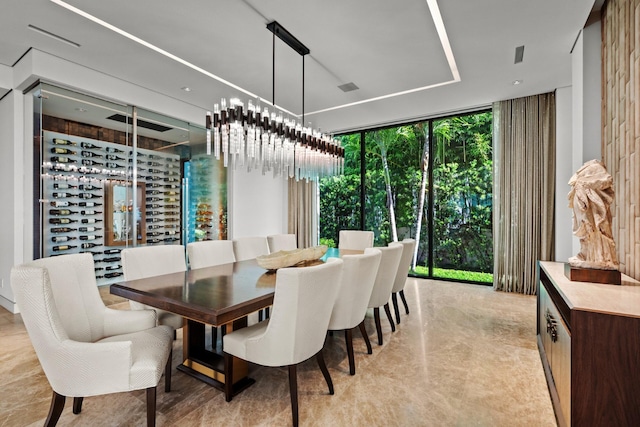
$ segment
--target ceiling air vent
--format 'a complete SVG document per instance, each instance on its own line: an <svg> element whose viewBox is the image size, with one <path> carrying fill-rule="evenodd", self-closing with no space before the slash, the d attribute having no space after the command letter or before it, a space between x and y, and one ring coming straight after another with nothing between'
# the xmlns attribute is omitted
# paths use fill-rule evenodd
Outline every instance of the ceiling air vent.
<svg viewBox="0 0 640 427"><path fill-rule="evenodd" d="M348 82L350 83L346 83L339 86L337 87L340 89L344 92L348 92L352 91L357 90L360 88L353 83L354 82Z"/></svg>
<svg viewBox="0 0 640 427"><path fill-rule="evenodd" d="M144 120L138 119L136 124L140 127L152 130L159 132L165 132L172 129L172 128L158 124L149 122ZM120 114L115 114L106 118L108 119L116 121L123 123L130 124L132 123L131 117Z"/></svg>
<svg viewBox="0 0 640 427"><path fill-rule="evenodd" d="M515 52L515 59L514 64L517 64L522 62L523 60L524 49L524 45L516 47Z"/></svg>

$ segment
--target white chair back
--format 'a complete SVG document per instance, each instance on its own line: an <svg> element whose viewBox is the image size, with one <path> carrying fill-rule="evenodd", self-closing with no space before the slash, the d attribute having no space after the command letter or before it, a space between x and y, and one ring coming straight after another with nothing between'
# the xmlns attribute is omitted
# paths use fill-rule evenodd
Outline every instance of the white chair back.
<svg viewBox="0 0 640 427"><path fill-rule="evenodd" d="M346 255L342 257L343 263L343 272L337 298L332 311L328 330L342 330L354 328L362 322L366 313L382 255L380 250L375 248L367 248L363 255Z"/></svg>
<svg viewBox="0 0 640 427"><path fill-rule="evenodd" d="M415 246L416 240L408 238L400 242L403 246L402 253L394 283L392 290L393 293L398 292L404 288L407 278L408 273L410 268Z"/></svg>
<svg viewBox="0 0 640 427"><path fill-rule="evenodd" d="M311 267L278 269L277 274L273 310L264 334L258 340L245 342L247 360L266 366L283 366L297 364L313 356L321 350L323 346L329 321L341 280L343 261L332 257L326 263ZM225 341L225 350L227 350L227 341Z"/></svg>
<svg viewBox="0 0 640 427"><path fill-rule="evenodd" d="M349 230L340 230L339 235L339 249L359 250L363 250L367 248L373 247L374 241L374 235L373 231Z"/></svg>
<svg viewBox="0 0 640 427"><path fill-rule="evenodd" d="M121 260L125 281L134 280L156 276L186 271L185 252L184 246L180 245L164 245L160 246L147 246L123 249L121 253Z"/></svg>
<svg viewBox="0 0 640 427"><path fill-rule="evenodd" d="M399 243L390 243L388 247L375 247L382 252L382 255L375 282L368 306L370 308L380 307L388 303L402 253L403 245Z"/></svg>
<svg viewBox="0 0 640 427"><path fill-rule="evenodd" d="M278 234L276 235L271 235L267 236L268 245L270 253L272 253L284 250L288 251L297 249L297 239L295 234Z"/></svg>
<svg viewBox="0 0 640 427"><path fill-rule="evenodd" d="M242 261L256 258L262 255L266 255L270 253L266 237L244 237L244 238L233 239L233 247L236 261Z"/></svg>
<svg viewBox="0 0 640 427"><path fill-rule="evenodd" d="M47 270L47 281L50 286L61 324L71 340L84 342L92 342L103 337L104 327L103 315L105 306L100 296L96 282L93 258L90 253L73 254L41 259L25 264L26 267L32 267L43 268Z"/></svg>
<svg viewBox="0 0 640 427"><path fill-rule="evenodd" d="M226 264L235 262L235 257L233 247L233 242L229 240L215 240L209 241L195 242L187 244L187 251L190 269L196 269Z"/></svg>

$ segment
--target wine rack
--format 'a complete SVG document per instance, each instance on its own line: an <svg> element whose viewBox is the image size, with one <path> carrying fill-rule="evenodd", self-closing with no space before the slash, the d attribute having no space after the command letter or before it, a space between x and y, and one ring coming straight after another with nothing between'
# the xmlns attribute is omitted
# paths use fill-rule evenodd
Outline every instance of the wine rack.
<svg viewBox="0 0 640 427"><path fill-rule="evenodd" d="M126 245L107 246L105 239L106 228L105 219L105 209L112 209L114 214L125 212L129 208L126 201L107 207L105 203L105 187L112 182L131 182L133 174L133 148L118 144L47 131L43 132L41 204L42 225L42 257L71 253L88 252L93 253L98 284L105 285L122 280L120 252ZM140 205L145 207L146 214L145 219L146 240L140 243L150 245L179 244L181 233L181 172L179 155L137 148L137 180L145 186Z"/></svg>
<svg viewBox="0 0 640 427"><path fill-rule="evenodd" d="M221 191L216 191L216 187L223 179L215 176L219 167L213 157L205 154L199 154L192 157L190 162L185 165L185 176L189 182L188 209L186 231L187 229L187 242L226 239L226 228L219 225L224 221L226 210L221 206L226 206L226 202L220 199Z"/></svg>

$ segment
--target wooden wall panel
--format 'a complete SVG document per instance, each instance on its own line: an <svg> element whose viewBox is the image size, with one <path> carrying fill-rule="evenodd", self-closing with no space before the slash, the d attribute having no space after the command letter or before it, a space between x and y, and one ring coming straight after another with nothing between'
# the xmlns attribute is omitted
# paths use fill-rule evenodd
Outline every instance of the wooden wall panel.
<svg viewBox="0 0 640 427"><path fill-rule="evenodd" d="M640 189L640 168L638 154L640 147L640 0L608 0L604 8L602 18L602 145L603 160L614 179L616 198L613 207L613 230L621 265L620 269L624 273L640 280Z"/></svg>

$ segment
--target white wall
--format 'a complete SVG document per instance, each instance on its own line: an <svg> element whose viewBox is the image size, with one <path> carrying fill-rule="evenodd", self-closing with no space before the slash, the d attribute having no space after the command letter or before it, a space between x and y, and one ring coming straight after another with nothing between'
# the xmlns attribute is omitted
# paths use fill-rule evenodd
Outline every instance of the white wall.
<svg viewBox="0 0 640 427"><path fill-rule="evenodd" d="M555 211L555 261L566 262L568 258L574 255L573 251L572 210L568 208L567 195L570 189L568 182L573 173L572 154L573 147L572 130L572 86L556 89L556 168Z"/></svg>
<svg viewBox="0 0 640 427"><path fill-rule="evenodd" d="M0 170L0 193L5 205L0 211L0 224L4 224L0 229L0 305L12 311L13 294L10 287L9 277L11 268L14 262L14 238L16 206L13 196L15 194L14 187L15 162L14 157L14 104L15 92L10 92L0 103L0 150L3 154L3 161Z"/></svg>

